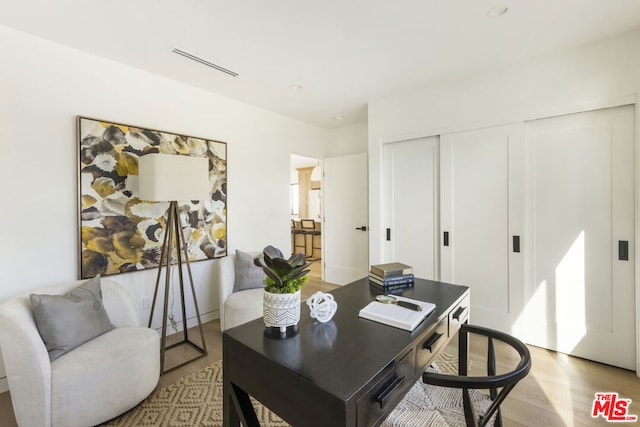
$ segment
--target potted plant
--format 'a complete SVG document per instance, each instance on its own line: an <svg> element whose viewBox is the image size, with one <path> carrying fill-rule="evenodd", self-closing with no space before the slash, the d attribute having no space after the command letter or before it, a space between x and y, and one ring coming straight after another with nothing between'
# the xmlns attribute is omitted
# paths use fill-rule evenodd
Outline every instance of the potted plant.
<svg viewBox="0 0 640 427"><path fill-rule="evenodd" d="M300 305L301 301L300 290L303 284L307 282L309 270L306 268L311 264L306 261L303 253L294 254L289 259L285 259L282 252L273 246L266 246L263 251L263 258L256 258L253 264L262 268L266 276L264 280L265 288L263 303L263 316L266 327L277 327L282 335L286 332L288 327L295 329L300 318Z"/></svg>

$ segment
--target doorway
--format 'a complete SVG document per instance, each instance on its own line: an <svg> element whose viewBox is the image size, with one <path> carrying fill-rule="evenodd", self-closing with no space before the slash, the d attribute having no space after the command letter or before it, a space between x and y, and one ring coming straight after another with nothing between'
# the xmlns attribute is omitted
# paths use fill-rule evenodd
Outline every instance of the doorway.
<svg viewBox="0 0 640 427"><path fill-rule="evenodd" d="M307 261L313 261L310 274L311 278L321 280L323 275L322 268L322 224L323 220L322 189L322 162L318 159L295 154L291 154L290 169L290 210L291 232L291 253L305 253Z"/></svg>

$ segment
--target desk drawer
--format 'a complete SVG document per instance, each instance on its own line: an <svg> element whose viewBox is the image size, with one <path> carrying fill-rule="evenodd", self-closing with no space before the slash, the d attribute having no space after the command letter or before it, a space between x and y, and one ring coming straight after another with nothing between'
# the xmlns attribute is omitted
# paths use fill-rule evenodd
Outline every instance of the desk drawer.
<svg viewBox="0 0 640 427"><path fill-rule="evenodd" d="M460 325L467 321L469 317L470 301L470 297L468 293L460 303L455 306L449 313L449 327L448 336L453 337L457 333L460 328Z"/></svg>
<svg viewBox="0 0 640 427"><path fill-rule="evenodd" d="M448 318L445 317L432 329L423 337L419 341L416 349L417 355L416 363L419 370L423 371L438 352L441 347L448 341L447 330Z"/></svg>
<svg viewBox="0 0 640 427"><path fill-rule="evenodd" d="M415 370L414 363L414 352L411 350L400 359L393 365L387 368L381 379L368 389L367 393L357 400L357 426L368 426L372 425L384 415L388 414L402 398L406 392L412 387Z"/></svg>

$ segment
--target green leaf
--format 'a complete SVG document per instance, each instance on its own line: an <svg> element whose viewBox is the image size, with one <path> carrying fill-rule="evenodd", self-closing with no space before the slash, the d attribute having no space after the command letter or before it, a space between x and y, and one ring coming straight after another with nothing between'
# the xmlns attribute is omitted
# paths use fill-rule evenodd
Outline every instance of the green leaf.
<svg viewBox="0 0 640 427"><path fill-rule="evenodd" d="M271 261L271 259L276 258L284 258L283 254L282 253L279 249L270 245L266 247L265 247L263 251L263 252L265 256L265 262L268 257Z"/></svg>
<svg viewBox="0 0 640 427"><path fill-rule="evenodd" d="M300 278L304 276L310 272L310 270L300 270L302 271L295 272L291 274L288 278L288 280L294 280Z"/></svg>
<svg viewBox="0 0 640 427"><path fill-rule="evenodd" d="M299 253L291 256L288 261L294 267L300 264L305 261L305 257L304 253Z"/></svg>
<svg viewBox="0 0 640 427"><path fill-rule="evenodd" d="M263 268L263 270L267 276L273 280L277 285L283 285L283 281L282 280L276 273L271 270L267 268Z"/></svg>
<svg viewBox="0 0 640 427"><path fill-rule="evenodd" d="M271 262L270 268L280 277L282 278L290 274L293 268L285 259L281 258L274 258Z"/></svg>

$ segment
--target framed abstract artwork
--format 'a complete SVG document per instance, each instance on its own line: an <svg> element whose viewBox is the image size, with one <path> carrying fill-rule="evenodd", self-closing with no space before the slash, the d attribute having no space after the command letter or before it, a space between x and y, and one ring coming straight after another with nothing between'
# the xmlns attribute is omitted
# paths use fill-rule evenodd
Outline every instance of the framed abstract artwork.
<svg viewBox="0 0 640 427"><path fill-rule="evenodd" d="M158 267L169 202L152 202L140 200L138 196L138 157L152 153L208 157L209 169L210 200L200 201L181 201L179 208L180 223L186 240L189 261L196 261L221 257L227 255L227 162L226 143L222 142L78 116L77 120L78 144L79 264L79 277L83 279L101 275L109 275Z"/></svg>

